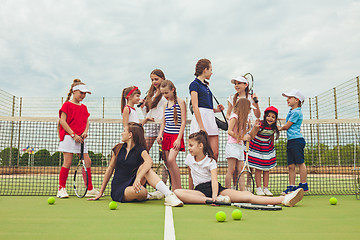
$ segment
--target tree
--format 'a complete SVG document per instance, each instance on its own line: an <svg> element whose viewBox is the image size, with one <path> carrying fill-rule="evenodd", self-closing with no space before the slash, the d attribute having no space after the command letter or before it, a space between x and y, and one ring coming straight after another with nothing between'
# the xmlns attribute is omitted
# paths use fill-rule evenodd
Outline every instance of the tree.
<svg viewBox="0 0 360 240"><path fill-rule="evenodd" d="M0 165L5 166L13 166L17 165L17 162L19 154L19 150L16 148L11 148L11 160L10 157L10 148L4 148L0 153Z"/></svg>

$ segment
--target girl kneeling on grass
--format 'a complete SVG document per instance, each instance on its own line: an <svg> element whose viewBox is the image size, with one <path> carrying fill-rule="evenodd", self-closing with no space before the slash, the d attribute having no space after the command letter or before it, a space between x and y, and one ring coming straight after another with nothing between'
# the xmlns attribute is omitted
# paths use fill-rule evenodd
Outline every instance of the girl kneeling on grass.
<svg viewBox="0 0 360 240"><path fill-rule="evenodd" d="M140 123L129 122L127 127L124 128L124 132L122 132L122 138L123 144L117 144L113 149L113 153L108 167L105 173L103 182L99 193L96 197L88 200L98 200L104 192L108 182L115 169L115 173L111 185L111 196L113 201L121 202L142 201L150 198L150 195L144 186L146 181L153 187L165 195L165 205L172 206L182 206L183 202L179 200L175 194L169 190L165 184L151 168L152 164L152 160L147 151L144 135L144 130Z"/></svg>
<svg viewBox="0 0 360 240"><path fill-rule="evenodd" d="M207 135L205 131L200 131L189 135L189 151L190 153L185 160L185 164L189 166L190 170L189 178L189 182L193 182L196 190L177 189L173 192L185 203L200 204L205 204L206 200L219 201L227 203L234 202L262 204L269 204L273 205L280 204L291 207L293 206L303 198L304 193L303 189L298 189L290 194L283 196L275 197L257 196L247 191L239 191L231 189L227 189L221 186L217 179L217 165L207 138Z"/></svg>

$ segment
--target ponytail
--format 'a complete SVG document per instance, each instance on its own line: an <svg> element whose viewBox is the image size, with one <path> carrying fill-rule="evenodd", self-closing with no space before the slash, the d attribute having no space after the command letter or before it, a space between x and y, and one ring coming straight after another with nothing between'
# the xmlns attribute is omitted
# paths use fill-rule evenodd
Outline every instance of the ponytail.
<svg viewBox="0 0 360 240"><path fill-rule="evenodd" d="M203 73L205 69L209 69L210 68L210 64L211 64L210 60L206 59L202 59L198 60L198 61L196 65L195 70L194 76L195 75L197 77L203 74Z"/></svg>
<svg viewBox="0 0 360 240"><path fill-rule="evenodd" d="M216 160L215 156L211 147L208 140L208 135L205 131L201 130L198 132L197 132L190 134L189 139L194 139L196 142L201 143L202 143L204 147L203 148L203 153L204 155L208 155L209 158Z"/></svg>

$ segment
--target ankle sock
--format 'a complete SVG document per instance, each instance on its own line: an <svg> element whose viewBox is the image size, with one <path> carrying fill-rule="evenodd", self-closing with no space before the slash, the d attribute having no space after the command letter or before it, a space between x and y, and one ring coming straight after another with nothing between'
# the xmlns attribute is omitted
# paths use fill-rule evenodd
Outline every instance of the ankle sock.
<svg viewBox="0 0 360 240"><path fill-rule="evenodd" d="M172 193L169 189L165 184L163 181L159 181L156 186L156 189L161 192L166 196L167 196Z"/></svg>

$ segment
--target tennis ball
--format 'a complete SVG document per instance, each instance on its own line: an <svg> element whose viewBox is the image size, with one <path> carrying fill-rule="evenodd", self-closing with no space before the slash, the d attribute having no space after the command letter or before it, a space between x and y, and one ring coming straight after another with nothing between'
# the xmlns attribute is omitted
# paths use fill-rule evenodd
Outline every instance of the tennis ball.
<svg viewBox="0 0 360 240"><path fill-rule="evenodd" d="M226 220L226 216L225 212L221 211L220 211L216 213L216 220L219 222L224 222Z"/></svg>
<svg viewBox="0 0 360 240"><path fill-rule="evenodd" d="M337 203L337 199L335 197L331 197L329 200L329 203L332 205L336 205Z"/></svg>
<svg viewBox="0 0 360 240"><path fill-rule="evenodd" d="M232 211L232 218L235 220L241 220L242 216L242 214L241 210L237 209L236 209Z"/></svg>
<svg viewBox="0 0 360 240"><path fill-rule="evenodd" d="M49 197L48 199L48 203L51 205L53 205L55 202L55 198L53 197Z"/></svg>
<svg viewBox="0 0 360 240"><path fill-rule="evenodd" d="M114 201L113 201L109 203L109 209L111 210L115 210L117 207L118 206L116 202Z"/></svg>

